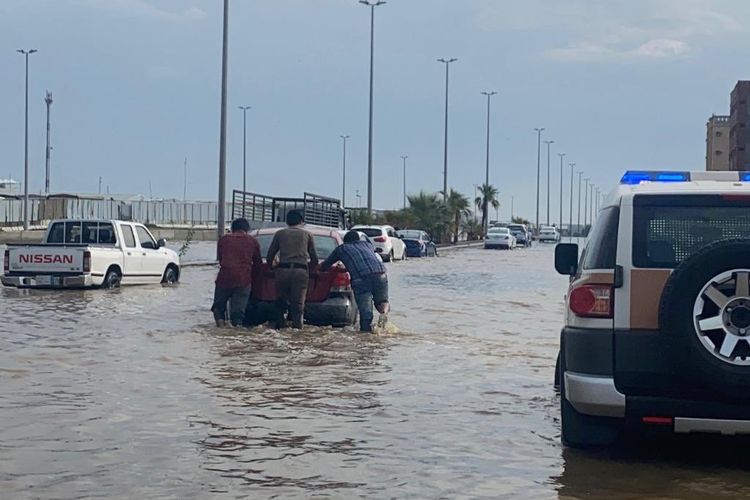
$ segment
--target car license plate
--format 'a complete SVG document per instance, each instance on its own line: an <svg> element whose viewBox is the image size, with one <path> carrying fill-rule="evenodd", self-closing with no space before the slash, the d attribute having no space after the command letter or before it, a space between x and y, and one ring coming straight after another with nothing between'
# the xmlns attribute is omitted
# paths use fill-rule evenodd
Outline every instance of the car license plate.
<svg viewBox="0 0 750 500"><path fill-rule="evenodd" d="M40 286L48 286L52 285L52 276L36 276L35 280L37 285Z"/></svg>

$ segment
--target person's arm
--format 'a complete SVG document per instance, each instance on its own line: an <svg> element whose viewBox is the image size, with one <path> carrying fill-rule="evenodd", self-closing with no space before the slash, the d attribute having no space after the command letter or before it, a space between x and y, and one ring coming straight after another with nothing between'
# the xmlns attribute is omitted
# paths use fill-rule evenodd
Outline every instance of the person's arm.
<svg viewBox="0 0 750 500"><path fill-rule="evenodd" d="M266 259L267 263L272 267L274 259L279 251L278 233L279 232L275 233L271 243L269 247Z"/></svg>
<svg viewBox="0 0 750 500"><path fill-rule="evenodd" d="M319 259L318 259L314 244L314 239L313 234L309 233L308 244L308 253L310 257L310 268L314 268L318 265Z"/></svg>
<svg viewBox="0 0 750 500"><path fill-rule="evenodd" d="M257 239L253 238L252 243L253 249L252 264L253 272L260 272L262 265L261 249Z"/></svg>
<svg viewBox="0 0 750 500"><path fill-rule="evenodd" d="M340 260L339 251L340 247L337 247L321 265L320 271L324 272L333 266L337 262Z"/></svg>

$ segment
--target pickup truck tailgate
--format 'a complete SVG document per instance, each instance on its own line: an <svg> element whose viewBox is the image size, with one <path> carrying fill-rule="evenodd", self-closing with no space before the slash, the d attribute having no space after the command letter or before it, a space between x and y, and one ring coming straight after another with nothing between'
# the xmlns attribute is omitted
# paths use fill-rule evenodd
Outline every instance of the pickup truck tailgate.
<svg viewBox="0 0 750 500"><path fill-rule="evenodd" d="M44 274L67 273L83 273L83 260L85 247L49 246L40 245L38 246L29 246L9 247L9 272L21 274Z"/></svg>

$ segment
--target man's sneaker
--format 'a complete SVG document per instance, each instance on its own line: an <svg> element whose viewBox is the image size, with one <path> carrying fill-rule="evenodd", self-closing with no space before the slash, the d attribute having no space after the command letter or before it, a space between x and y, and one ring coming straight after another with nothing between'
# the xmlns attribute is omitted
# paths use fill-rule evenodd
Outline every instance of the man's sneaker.
<svg viewBox="0 0 750 500"><path fill-rule="evenodd" d="M380 314L377 323L377 327L382 329L383 327L384 329L388 322L388 315L386 314Z"/></svg>

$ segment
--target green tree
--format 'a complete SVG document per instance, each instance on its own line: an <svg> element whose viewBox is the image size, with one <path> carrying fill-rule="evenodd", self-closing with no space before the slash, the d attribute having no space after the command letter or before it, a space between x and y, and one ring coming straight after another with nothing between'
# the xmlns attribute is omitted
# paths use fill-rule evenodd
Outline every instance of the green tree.
<svg viewBox="0 0 750 500"><path fill-rule="evenodd" d="M432 236L441 239L449 225L450 216L447 209L440 196L436 193L427 193L421 191L416 195L408 195L409 210L414 218L414 222L419 228L429 232Z"/></svg>
<svg viewBox="0 0 750 500"><path fill-rule="evenodd" d="M453 244L457 243L460 232L461 221L465 218L471 216L471 203L469 198L451 188L447 197L447 211L452 220L451 223L451 232L453 236Z"/></svg>
<svg viewBox="0 0 750 500"><path fill-rule="evenodd" d="M483 232L483 228L480 221L475 217L469 217L464 223L463 228L463 232L466 236L467 240L476 240L480 237Z"/></svg>
<svg viewBox="0 0 750 500"><path fill-rule="evenodd" d="M512 217L511 222L517 224L523 224L529 227L531 226L531 222L528 220L518 216L514 216L516 217Z"/></svg>
<svg viewBox="0 0 750 500"><path fill-rule="evenodd" d="M499 208L500 204L498 198L499 192L497 188L488 184L483 184L479 189L480 195L475 198L475 206L482 211L482 228L487 227L488 211L490 206L495 209Z"/></svg>

